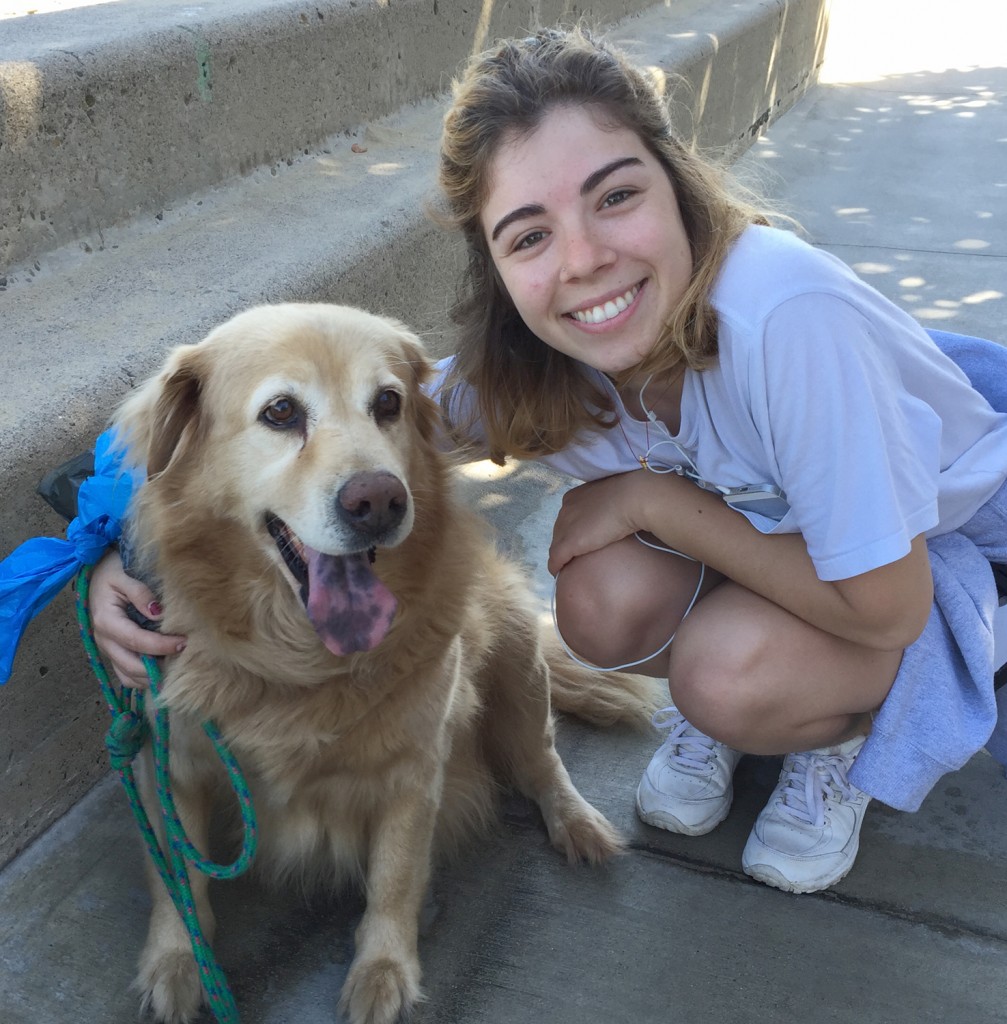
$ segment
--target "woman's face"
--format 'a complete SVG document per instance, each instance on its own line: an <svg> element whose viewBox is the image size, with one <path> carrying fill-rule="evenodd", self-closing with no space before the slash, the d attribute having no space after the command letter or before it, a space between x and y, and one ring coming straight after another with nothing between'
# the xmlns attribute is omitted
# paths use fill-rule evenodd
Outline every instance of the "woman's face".
<svg viewBox="0 0 1007 1024"><path fill-rule="evenodd" d="M607 127L602 110L562 105L551 110L532 134L504 141L490 165L488 196L480 218L492 259L517 310L530 330L546 344L603 372L614 374L637 365L651 350L693 275L691 253L674 190L663 167L629 128Z"/></svg>

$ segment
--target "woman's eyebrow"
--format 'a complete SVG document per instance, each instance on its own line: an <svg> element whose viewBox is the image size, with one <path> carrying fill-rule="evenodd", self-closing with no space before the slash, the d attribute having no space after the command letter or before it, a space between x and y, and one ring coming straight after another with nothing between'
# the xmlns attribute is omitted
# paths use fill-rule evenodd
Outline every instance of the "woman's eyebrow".
<svg viewBox="0 0 1007 1024"><path fill-rule="evenodd" d="M642 160L637 157L626 157L612 161L590 174L582 184L579 191L582 196L588 195L609 175L624 167L631 166L642 166ZM528 204L512 211L499 220L492 230L491 240L495 242L503 230L515 221L528 217L539 216L545 212L545 208L540 204Z"/></svg>
<svg viewBox="0 0 1007 1024"><path fill-rule="evenodd" d="M580 194L585 197L596 188L607 176L624 167L636 165L642 166L642 160L637 157L626 157L611 162L589 175L580 188Z"/></svg>
<svg viewBox="0 0 1007 1024"><path fill-rule="evenodd" d="M523 218L542 215L545 211L543 206L539 204L529 204L516 209L507 214L499 220L493 229L491 236L491 241L496 241L501 232L512 223Z"/></svg>

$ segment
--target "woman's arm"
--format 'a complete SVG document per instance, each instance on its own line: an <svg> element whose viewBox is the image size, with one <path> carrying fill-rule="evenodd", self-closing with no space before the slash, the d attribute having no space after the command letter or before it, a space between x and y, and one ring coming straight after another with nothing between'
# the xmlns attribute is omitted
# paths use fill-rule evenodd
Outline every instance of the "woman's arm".
<svg viewBox="0 0 1007 1024"><path fill-rule="evenodd" d="M932 606L932 579L924 537L914 537L909 554L897 561L849 579L833 581L819 580L801 534L768 535L760 533L741 515L727 506L719 497L674 474L660 475L641 470L584 484L567 492L555 526L548 568L554 575L572 558L600 548L637 531L650 532L664 544L698 560L823 631L880 651L903 649L920 636Z"/></svg>

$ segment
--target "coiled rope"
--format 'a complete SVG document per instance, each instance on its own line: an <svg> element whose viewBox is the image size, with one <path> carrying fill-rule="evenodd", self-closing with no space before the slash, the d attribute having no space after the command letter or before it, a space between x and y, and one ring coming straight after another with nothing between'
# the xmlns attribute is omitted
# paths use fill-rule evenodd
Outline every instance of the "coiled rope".
<svg viewBox="0 0 1007 1024"><path fill-rule="evenodd" d="M145 693L139 689L112 686L94 640L88 602L91 566L86 566L77 576L77 616L80 633L92 667L98 679L112 720L105 739L112 767L119 773L131 808L153 862L189 934L193 953L210 1007L219 1024L239 1024L238 1011L225 977L201 928L191 890L187 863L212 879L234 879L247 870L254 858L257 844L257 822L248 785L237 762L212 721L202 725L222 761L239 804L244 830L242 849L236 861L226 866L204 858L187 836L176 809L170 782L169 757L170 727L168 712L160 706L159 693L162 679L158 663L148 656L143 659L150 683L152 730L145 712ZM167 841L166 853L139 797L132 763L147 741L151 740L162 829Z"/></svg>

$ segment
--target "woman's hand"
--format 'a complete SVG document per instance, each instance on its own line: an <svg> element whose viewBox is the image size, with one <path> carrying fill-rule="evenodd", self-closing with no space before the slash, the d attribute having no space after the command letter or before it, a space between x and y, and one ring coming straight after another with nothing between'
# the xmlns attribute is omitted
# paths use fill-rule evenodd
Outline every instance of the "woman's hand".
<svg viewBox="0 0 1007 1024"><path fill-rule="evenodd" d="M573 558L601 549L640 530L649 530L648 508L649 500L658 489L669 490L667 482L655 474L640 470L603 478L574 487L566 493L554 527L547 569L554 576Z"/></svg>
<svg viewBox="0 0 1007 1024"><path fill-rule="evenodd" d="M155 596L146 585L125 574L118 551L110 550L97 564L91 575L89 601L94 637L102 654L123 686L145 688L149 683L141 655L148 655L156 657L178 653L185 648L185 637L164 634L137 626L126 614L126 607L131 604L145 616L156 621L162 614Z"/></svg>

